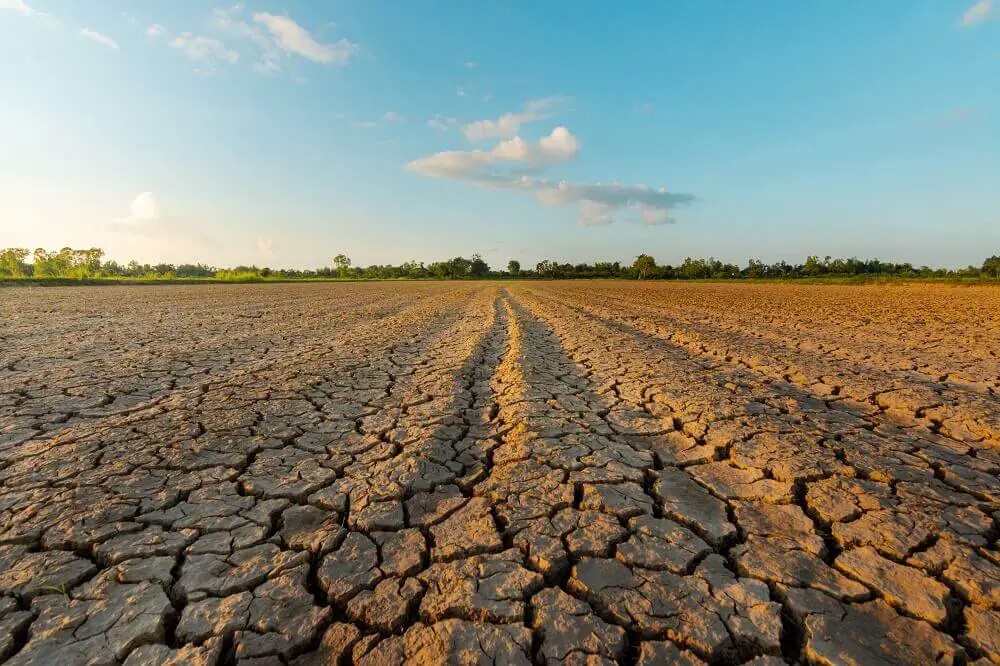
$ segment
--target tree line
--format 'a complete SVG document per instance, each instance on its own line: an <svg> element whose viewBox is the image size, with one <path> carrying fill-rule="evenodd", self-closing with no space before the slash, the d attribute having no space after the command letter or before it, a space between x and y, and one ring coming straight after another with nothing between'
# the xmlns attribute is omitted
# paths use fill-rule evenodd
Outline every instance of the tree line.
<svg viewBox="0 0 1000 666"><path fill-rule="evenodd" d="M713 259L687 258L678 265L660 264L649 254L641 254L631 264L619 262L567 263L545 259L526 269L518 260L509 260L505 270L493 270L480 255L474 254L471 259L460 257L429 263L410 261L399 264L357 266L344 254L335 255L330 265L312 270L284 269L243 265L227 268L218 268L199 263L143 265L133 260L124 265L106 258L101 248L77 249L66 247L59 250L12 248L0 249L0 278L128 279L141 280L208 279L234 281L321 279L598 279L602 278L641 279L779 279L833 277L968 278L1000 279L1000 256L990 256L979 266L951 269L881 261L877 259L838 258L810 256L800 265L781 261L769 264L752 258L743 267Z"/></svg>

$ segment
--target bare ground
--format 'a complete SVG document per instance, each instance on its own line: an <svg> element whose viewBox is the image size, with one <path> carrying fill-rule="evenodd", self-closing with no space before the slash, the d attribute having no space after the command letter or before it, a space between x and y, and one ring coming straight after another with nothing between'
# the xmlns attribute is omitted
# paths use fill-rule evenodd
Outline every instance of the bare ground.
<svg viewBox="0 0 1000 666"><path fill-rule="evenodd" d="M862 287L574 282L65 288L0 290L0 660L12 664L641 663L1000 663L1000 289L935 286Z"/></svg>

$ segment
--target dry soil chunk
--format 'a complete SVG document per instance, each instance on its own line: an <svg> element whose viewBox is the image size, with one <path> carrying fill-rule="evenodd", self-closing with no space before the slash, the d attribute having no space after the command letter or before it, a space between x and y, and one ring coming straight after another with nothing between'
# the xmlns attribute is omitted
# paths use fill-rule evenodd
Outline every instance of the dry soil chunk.
<svg viewBox="0 0 1000 666"><path fill-rule="evenodd" d="M805 629L804 655L812 662L824 664L893 664L900 665L931 663L952 664L964 652L948 635L937 630L926 622L902 616L881 599L860 604L843 604L822 593L808 589L781 588L780 591L795 621Z"/></svg>
<svg viewBox="0 0 1000 666"><path fill-rule="evenodd" d="M837 598L848 600L863 599L870 594L868 588L844 575L828 565L818 556L808 551L782 545L766 538L751 537L730 552L736 559L738 570L741 574L770 582L796 587L805 587L821 590Z"/></svg>
<svg viewBox="0 0 1000 666"><path fill-rule="evenodd" d="M964 611L967 635L971 643L995 663L1000 663L1000 612L969 606Z"/></svg>
<svg viewBox="0 0 1000 666"><path fill-rule="evenodd" d="M214 638L207 641L201 646L186 645L176 649L172 649L165 645L160 644L152 645L143 645L131 653L123 666L143 666L153 664L160 666L215 666L221 657L223 644L221 638Z"/></svg>
<svg viewBox="0 0 1000 666"><path fill-rule="evenodd" d="M615 622L630 628L646 638L668 637L712 658L733 658L740 650L750 646L762 651L778 652L780 629L780 606L771 601L765 583L750 579L738 579L726 569L720 555L710 555L691 576L678 576L664 571L630 570L619 561L584 558L574 568L569 584L571 590L586 597L591 604L604 610Z"/></svg>
<svg viewBox="0 0 1000 666"><path fill-rule="evenodd" d="M355 652L356 663L365 666L404 666L410 664L450 664L456 666L496 666L500 664L515 666L531 666L531 631L525 627L514 625L481 624L457 619L448 619L431 625L415 624L401 637L392 637L378 643L372 650L361 656Z"/></svg>
<svg viewBox="0 0 1000 666"><path fill-rule="evenodd" d="M706 489L699 485L685 471L674 468L668 468L654 473L654 493L661 504L666 516L691 528L710 543L717 546L730 539L736 535L736 527L729 521L725 503L710 494Z"/></svg>
<svg viewBox="0 0 1000 666"><path fill-rule="evenodd" d="M672 521L643 515L632 519L629 524L629 530L632 534L627 541L617 547L617 558L631 567L640 567L653 570L665 570L680 574L686 572L692 563L712 551L707 543L688 529Z"/></svg>
<svg viewBox="0 0 1000 666"><path fill-rule="evenodd" d="M361 633L354 625L345 623L334 623L324 633L319 646L315 652L297 658L291 662L295 666L326 666L346 662L350 657L353 646L361 638Z"/></svg>
<svg viewBox="0 0 1000 666"><path fill-rule="evenodd" d="M763 472L757 469L742 469L723 462L714 462L709 464L687 467L685 470L718 495L729 499L758 500L773 502L790 501L792 497L792 483L766 478Z"/></svg>
<svg viewBox="0 0 1000 666"><path fill-rule="evenodd" d="M878 590L889 603L902 609L909 614L937 624L943 623L948 615L945 604L949 592L947 587L937 581L926 576L917 569L898 564L881 556L871 546L847 551L836 558L835 565L852 576Z"/></svg>
<svg viewBox="0 0 1000 666"><path fill-rule="evenodd" d="M364 590L348 602L347 613L350 618L385 633L393 632L403 627L411 611L416 605L424 587L414 578L401 579L390 578L382 580L373 590Z"/></svg>
<svg viewBox="0 0 1000 666"><path fill-rule="evenodd" d="M60 595L45 595L35 600L32 608L40 613L31 626L28 641L24 648L6 663L15 665L40 664L108 663L123 660L134 649L145 644L160 642L164 639L166 621L173 608L160 586L144 582L137 585L123 585L111 583L94 590L94 595L88 598L67 600Z"/></svg>
<svg viewBox="0 0 1000 666"><path fill-rule="evenodd" d="M489 501L483 498L472 498L460 509L440 523L430 528L435 546L430 554L434 561L448 561L456 558L503 550L503 544L494 521Z"/></svg>
<svg viewBox="0 0 1000 666"><path fill-rule="evenodd" d="M667 664L681 666L702 666L706 663L690 651L679 648L674 644L666 641L644 641L640 647L637 666L659 666Z"/></svg>
<svg viewBox="0 0 1000 666"><path fill-rule="evenodd" d="M0 573L0 593L17 595L28 601L40 594L59 594L63 591L68 591L97 571L95 565L91 562L64 551L26 553L15 558L10 568Z"/></svg>
<svg viewBox="0 0 1000 666"><path fill-rule="evenodd" d="M543 585L543 580L540 575L521 566L521 552L511 549L498 554L483 555L447 563L435 563L417 576L428 586L420 607L420 616L427 623L440 618L457 617L473 621L509 623L522 621L524 612L524 601Z"/></svg>
<svg viewBox="0 0 1000 666"><path fill-rule="evenodd" d="M558 588L549 588L534 596L531 603L534 610L533 626L542 639L541 656L550 661L565 661L571 654L576 660L585 655L594 655L616 661L622 658L625 648L625 633L622 628L608 624L599 618L587 604L567 594Z"/></svg>
<svg viewBox="0 0 1000 666"><path fill-rule="evenodd" d="M375 543L366 536L357 532L350 532L337 550L326 555L323 559L318 571L318 579L331 602L337 604L345 603L359 592L372 586L382 577L378 565L378 551Z"/></svg>
<svg viewBox="0 0 1000 666"><path fill-rule="evenodd" d="M292 549L309 550L323 554L335 549L345 534L340 524L342 518L339 513L322 509L309 505L295 505L285 510L281 515L282 526L279 533L283 542Z"/></svg>

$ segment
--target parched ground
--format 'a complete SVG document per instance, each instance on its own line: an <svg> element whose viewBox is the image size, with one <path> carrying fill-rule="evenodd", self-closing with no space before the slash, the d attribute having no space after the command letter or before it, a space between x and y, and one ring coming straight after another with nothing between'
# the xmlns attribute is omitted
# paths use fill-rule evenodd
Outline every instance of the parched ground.
<svg viewBox="0 0 1000 666"><path fill-rule="evenodd" d="M0 660L10 664L402 664L929 663L1000 662L1000 289L927 286L862 287L575 282L59 288L0 290Z"/></svg>

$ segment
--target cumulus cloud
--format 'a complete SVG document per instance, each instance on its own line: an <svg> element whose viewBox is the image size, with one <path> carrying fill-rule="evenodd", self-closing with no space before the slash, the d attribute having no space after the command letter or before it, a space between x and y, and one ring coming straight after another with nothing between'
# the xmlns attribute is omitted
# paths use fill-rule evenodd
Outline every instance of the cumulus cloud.
<svg viewBox="0 0 1000 666"><path fill-rule="evenodd" d="M133 200L129 209L129 214L110 223L110 229L115 231L148 235L156 232L165 218L163 208L155 194L149 190L138 194Z"/></svg>
<svg viewBox="0 0 1000 666"><path fill-rule="evenodd" d="M265 12L258 12L253 15L253 20L267 29L278 46L287 53L293 53L305 58L319 63L344 65L353 56L360 52L360 47L346 38L330 44L318 43L309 32L289 17L276 15Z"/></svg>
<svg viewBox="0 0 1000 666"><path fill-rule="evenodd" d="M106 231L126 235L128 244L133 247L146 247L155 256L162 256L165 251L175 252L177 256L190 257L194 254L206 252L206 248L222 248L219 242L209 231L205 224L198 224L180 219L168 214L159 198L152 191L146 191L135 196L130 205L128 215L111 221L105 227Z"/></svg>
<svg viewBox="0 0 1000 666"><path fill-rule="evenodd" d="M579 140L567 128L559 126L555 128L548 136L541 138L537 144L532 144L516 136L497 145L491 152L497 158L511 161L522 162L531 167L544 166L570 160L575 157L579 148Z"/></svg>
<svg viewBox="0 0 1000 666"><path fill-rule="evenodd" d="M148 191L137 194L130 207L131 219L135 221L149 221L161 219L163 216L163 210L158 200L153 192Z"/></svg>
<svg viewBox="0 0 1000 666"><path fill-rule="evenodd" d="M993 0L979 0L969 7L962 16L961 23L962 27L969 27L986 21L994 17L995 13Z"/></svg>
<svg viewBox="0 0 1000 666"><path fill-rule="evenodd" d="M444 151L409 162L404 168L427 177L456 179L476 186L531 194L543 205L552 207L574 205L579 207L578 223L582 226L597 226L611 224L618 218L650 226L672 223L669 209L692 203L695 198L689 194L671 192L663 188L615 183L586 183L538 178L527 173L574 159L580 148L580 141L566 127L558 127L534 144L517 136L500 142L490 150L462 150Z"/></svg>
<svg viewBox="0 0 1000 666"><path fill-rule="evenodd" d="M388 111L383 115L383 119L387 122L394 123L402 123L406 121L405 117L398 113L394 111Z"/></svg>
<svg viewBox="0 0 1000 666"><path fill-rule="evenodd" d="M146 29L146 33L148 37L152 38L156 38L165 33L165 29L162 25L156 24L152 24Z"/></svg>
<svg viewBox="0 0 1000 666"><path fill-rule="evenodd" d="M274 242L272 238L259 237L256 242L259 253L266 258L270 258L274 256Z"/></svg>
<svg viewBox="0 0 1000 666"><path fill-rule="evenodd" d="M405 167L426 176L472 180L493 178L496 174L489 168L505 163L517 163L529 167L545 166L569 160L574 158L579 146L577 138L565 127L556 127L550 135L533 144L518 137L499 143L491 150L443 151L411 162Z"/></svg>
<svg viewBox="0 0 1000 666"><path fill-rule="evenodd" d="M83 28L78 31L80 35L96 43L111 49L118 50L119 48L118 44L111 38L90 28Z"/></svg>
<svg viewBox="0 0 1000 666"><path fill-rule="evenodd" d="M240 57L238 52L227 47L224 43L217 39L188 32L184 32L169 42L170 47L180 50L192 60L213 64L217 62L226 62L230 64L236 64Z"/></svg>
<svg viewBox="0 0 1000 666"><path fill-rule="evenodd" d="M567 102L566 98L559 96L553 96L527 102L520 113L507 113L494 120L489 119L472 122L462 127L462 132L469 141L477 142L492 138L508 138L516 136L519 132L522 124L548 118L558 112Z"/></svg>

